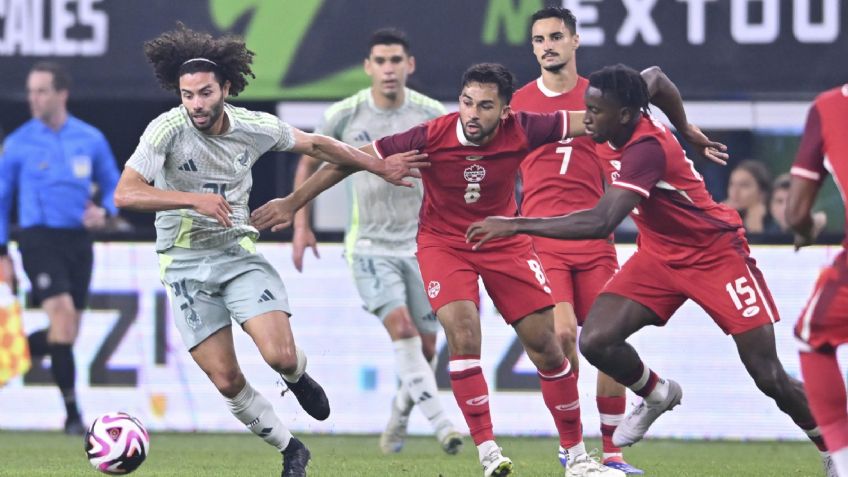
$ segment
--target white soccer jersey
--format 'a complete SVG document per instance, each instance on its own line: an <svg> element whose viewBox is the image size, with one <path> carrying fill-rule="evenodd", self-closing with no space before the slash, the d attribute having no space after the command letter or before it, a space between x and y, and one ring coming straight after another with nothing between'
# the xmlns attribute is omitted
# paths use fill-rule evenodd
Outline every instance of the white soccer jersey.
<svg viewBox="0 0 848 477"><path fill-rule="evenodd" d="M175 246L185 248L211 248L227 243L242 236L258 237L258 232L249 222L248 198L252 185L251 168L258 158L267 151L288 151L294 146L293 128L271 114L252 111L225 104L224 112L229 120L229 129L223 134L215 136L206 135L195 128L184 107L178 106L159 116L150 123L142 135L138 146L126 165L137 171L157 188L164 190L204 193L217 193L224 196L233 209L231 228L226 228L213 219L189 209L168 210L156 212L157 251L163 251Z"/></svg>

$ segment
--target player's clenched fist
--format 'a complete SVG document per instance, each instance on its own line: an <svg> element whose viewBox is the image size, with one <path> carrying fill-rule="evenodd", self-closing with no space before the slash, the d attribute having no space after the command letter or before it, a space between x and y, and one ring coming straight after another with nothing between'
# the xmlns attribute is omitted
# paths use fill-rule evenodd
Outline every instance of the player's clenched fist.
<svg viewBox="0 0 848 477"><path fill-rule="evenodd" d="M231 227L232 223L231 219L232 207L222 195L214 193L204 193L196 195L194 206L194 210L199 213L214 219L225 227Z"/></svg>
<svg viewBox="0 0 848 477"><path fill-rule="evenodd" d="M272 232L276 232L290 226L295 212L291 199L287 197L272 200L255 210L251 214L251 224L259 230L264 230L270 227Z"/></svg>

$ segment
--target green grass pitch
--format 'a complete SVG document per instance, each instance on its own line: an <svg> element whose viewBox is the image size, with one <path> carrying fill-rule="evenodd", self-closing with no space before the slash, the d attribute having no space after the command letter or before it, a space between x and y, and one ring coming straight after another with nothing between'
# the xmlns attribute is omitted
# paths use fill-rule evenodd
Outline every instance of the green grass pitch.
<svg viewBox="0 0 848 477"><path fill-rule="evenodd" d="M718 476L823 476L819 452L808 442L759 442L647 440L626 451L628 460L645 470L648 477ZM384 456L377 449L378 436L301 435L314 457L308 469L311 477L361 476L444 477L480 477L482 472L477 461L476 451L468 438L462 452L456 456L445 455L431 437L411 437L400 454ZM251 434L192 434L154 433L151 437L151 450L147 460L133 477L172 476L279 476L281 468L279 455ZM84 455L82 438L65 436L59 433L0 431L0 476L28 477L47 476L102 476L91 467ZM503 437L497 440L507 456L513 459L517 477L563 476L556 457L556 440L551 438ZM587 448L599 447L599 441L588 440Z"/></svg>

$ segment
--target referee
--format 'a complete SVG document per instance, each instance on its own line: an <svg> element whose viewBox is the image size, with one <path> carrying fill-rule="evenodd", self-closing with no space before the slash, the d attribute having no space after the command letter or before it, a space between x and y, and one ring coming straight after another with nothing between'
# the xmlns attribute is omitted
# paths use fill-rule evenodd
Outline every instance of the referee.
<svg viewBox="0 0 848 477"><path fill-rule="evenodd" d="M85 430L76 402L73 345L78 333L82 309L86 307L93 266L93 243L88 231L104 227L108 217L117 213L112 197L119 175L114 157L103 134L94 127L70 115L66 109L71 77L59 64L43 62L35 65L29 73L26 88L32 118L7 137L0 158L0 265L13 286L15 280L12 262L8 254L9 216L11 205L16 197L18 206L17 216L21 230L19 244L24 269L31 283L34 304L43 308L49 319L49 327L29 335L30 351L35 358L50 354L52 376L61 392L67 414L63 430L68 434L83 434ZM92 190L96 184L102 195L102 207L91 202Z"/></svg>

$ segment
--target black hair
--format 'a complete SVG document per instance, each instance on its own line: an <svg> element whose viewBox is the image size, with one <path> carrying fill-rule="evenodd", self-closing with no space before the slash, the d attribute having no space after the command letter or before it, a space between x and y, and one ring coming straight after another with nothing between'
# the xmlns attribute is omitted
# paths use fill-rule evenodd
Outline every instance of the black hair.
<svg viewBox="0 0 848 477"><path fill-rule="evenodd" d="M406 54L409 55L411 50L409 41L405 32L399 29L391 27L379 29L373 32L368 43L368 50L365 56L370 56L372 48L377 45L393 45L398 44L402 46Z"/></svg>
<svg viewBox="0 0 848 477"><path fill-rule="evenodd" d="M481 63L470 66L464 73L462 77L462 88L465 88L469 83L474 82L485 84L495 84L498 89L498 95L506 106L510 102L514 91L516 81L514 76L505 66L495 63Z"/></svg>
<svg viewBox="0 0 848 477"><path fill-rule="evenodd" d="M577 21L575 16L569 9L559 6L549 6L536 11L531 17L530 26L531 26L540 20L550 18L557 18L561 19L572 35L576 34L577 26L576 27Z"/></svg>
<svg viewBox="0 0 848 477"><path fill-rule="evenodd" d="M649 95L647 85L639 72L622 64L608 66L592 73L589 77L589 86L599 89L604 97L615 99L621 106L647 112L649 104Z"/></svg>
<svg viewBox="0 0 848 477"><path fill-rule="evenodd" d="M740 162L739 163L734 170L739 169L746 171L751 175L757 184L759 190L763 193L766 198L770 197L772 186L772 178L768 168L764 162L754 159L747 159Z"/></svg>
<svg viewBox="0 0 848 477"><path fill-rule="evenodd" d="M790 173L785 173L778 175L773 182L772 187L772 192L783 189L788 190L790 189L791 181L791 177Z"/></svg>
<svg viewBox="0 0 848 477"><path fill-rule="evenodd" d="M70 75L65 67L58 63L49 61L43 61L37 63L31 68L30 73L35 72L46 72L52 74L52 85L55 90L60 91L66 91L70 89L72 82L71 76Z"/></svg>
<svg viewBox="0 0 848 477"><path fill-rule="evenodd" d="M236 96L248 85L248 77L255 78L250 66L254 55L253 51L249 50L241 37L229 35L214 39L210 34L189 29L182 22L178 22L175 30L163 33L156 38L144 43L144 53L154 69L155 75L163 89L179 93L179 78L184 74L200 72L212 72L222 87L226 81L230 82L229 95Z"/></svg>

